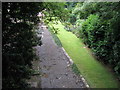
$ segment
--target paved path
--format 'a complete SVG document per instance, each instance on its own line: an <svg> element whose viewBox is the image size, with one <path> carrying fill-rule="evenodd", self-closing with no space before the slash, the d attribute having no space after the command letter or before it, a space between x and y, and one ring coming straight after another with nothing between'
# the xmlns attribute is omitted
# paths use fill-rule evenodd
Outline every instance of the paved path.
<svg viewBox="0 0 120 90"><path fill-rule="evenodd" d="M68 59L61 48L57 46L52 38L52 37L49 31L45 28L44 27L44 31L42 41L43 45L42 46L38 46L37 48L37 52L40 58L40 66L41 70L40 68L42 74L41 79L41 88L85 88L85 85L81 79L81 78L76 76L72 71L71 66L70 68Z"/></svg>

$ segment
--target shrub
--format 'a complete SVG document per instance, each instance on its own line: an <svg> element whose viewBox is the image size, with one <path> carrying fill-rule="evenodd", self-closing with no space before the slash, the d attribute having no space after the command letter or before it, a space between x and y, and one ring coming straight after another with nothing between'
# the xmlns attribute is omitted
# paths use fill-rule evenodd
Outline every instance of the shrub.
<svg viewBox="0 0 120 90"><path fill-rule="evenodd" d="M96 6L101 8L97 11L93 13L95 14L90 14L87 19L83 22L80 31L80 35L82 36L84 43L90 47L100 60L107 64L111 64L114 70L119 77L120 79L120 59L119 61L120 55L120 29L119 25L120 21L120 11L119 6L120 8L120 3L105 3L105 5L102 3L105 6L103 7L99 4L101 3L97 3ZM109 12L108 8L111 8ZM110 6L110 7L107 6L111 5ZM111 11L114 10L113 12ZM101 12L103 13L100 13Z"/></svg>
<svg viewBox="0 0 120 90"><path fill-rule="evenodd" d="M79 31L83 34L81 34L84 39L83 38L85 44L86 43L90 48L93 42L94 40L95 42L95 38L92 36L94 35L98 32L95 31L97 27L96 26L99 22L99 16L97 15L90 15L87 20L82 23L81 30Z"/></svg>

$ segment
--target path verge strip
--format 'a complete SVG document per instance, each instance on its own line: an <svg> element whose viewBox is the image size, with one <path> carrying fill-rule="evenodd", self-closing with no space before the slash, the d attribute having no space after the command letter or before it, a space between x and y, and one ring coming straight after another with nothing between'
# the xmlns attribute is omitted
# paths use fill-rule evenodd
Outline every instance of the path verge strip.
<svg viewBox="0 0 120 90"><path fill-rule="evenodd" d="M66 52L64 48L62 46L62 49L64 53L68 59L70 65L73 65L74 62L73 61L70 57ZM83 79L82 80L87 88L91 88L90 87L83 76L81 75L79 76Z"/></svg>

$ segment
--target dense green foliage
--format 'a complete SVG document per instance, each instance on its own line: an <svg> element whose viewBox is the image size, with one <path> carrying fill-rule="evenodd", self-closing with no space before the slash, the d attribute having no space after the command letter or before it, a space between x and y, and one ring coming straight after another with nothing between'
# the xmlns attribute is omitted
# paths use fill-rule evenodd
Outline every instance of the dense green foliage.
<svg viewBox="0 0 120 90"><path fill-rule="evenodd" d="M92 49L94 53L98 58L98 60L100 60L107 64L111 65L114 70L119 77L120 78L120 43L120 29L119 25L120 21L120 2L86 2L82 3L77 3L77 4L73 9L71 12L72 12L72 16L73 14L75 18L76 16L76 21L73 18L72 21L75 21L74 23L76 23L76 28L78 28L80 37L82 37L85 44ZM81 22L79 21L84 20ZM73 22L70 22L71 23L73 24Z"/></svg>
<svg viewBox="0 0 120 90"><path fill-rule="evenodd" d="M62 18L62 15L64 14L59 15L65 10L62 10L64 6L64 3L61 3L61 5L57 3L42 3L23 2L25 3L19 2L5 2L7 3L3 3L2 12L3 16L2 17L3 24L2 25L3 28L2 33L2 61L3 59L2 66L2 70L3 68L2 75L3 77L2 82L3 88L27 88L28 86L26 80L27 79L29 79L32 74L32 63L31 63L36 57L33 47L37 45L37 44L41 45L41 41L37 41L41 39L37 38L35 34L36 34L35 29L37 29L38 23L42 22L44 21L40 21L38 16L39 12L43 12L46 16L48 22L51 21L51 17L58 15L57 17L61 20L63 20L66 18ZM47 17L47 12L49 13Z"/></svg>
<svg viewBox="0 0 120 90"><path fill-rule="evenodd" d="M46 2L44 3L45 10L43 12L45 14L44 21L45 23L48 24L50 21L53 21L53 20L55 21L55 20L60 20L62 22L62 21L65 21L70 17L68 17L69 14L67 9L65 9L65 2L62 2L62 3L57 3L57 2L54 2L54 3L49 3L49 2ZM54 20L54 19L56 19Z"/></svg>
<svg viewBox="0 0 120 90"><path fill-rule="evenodd" d="M35 34L35 30L39 22L38 13L40 12L44 13L45 17L43 18L45 23L47 24L51 21L53 21L57 22L57 20L58 20L65 23L64 24L68 30L70 30L74 33L79 37L83 38L84 43L93 50L94 54L102 61L106 64L110 64L113 68L117 75L120 77L120 59L119 61L120 55L120 29L119 25L120 21L120 2L112 3L114 2L98 2L94 3L88 2L76 3L78 2L70 3L47 3L49 2L41 3L27 3L29 2L24 3L20 3L16 2L16 3L11 2L9 3L7 2L2 4L3 5L2 10L2 61L2 70L3 68L2 74L3 78L2 79L3 84L3 88L26 88L27 86L26 79L29 79L32 74L32 66L31 61L35 59L35 53L33 47L38 43L40 44L36 38ZM59 30L53 27L53 33L57 34L58 33L59 35Z"/></svg>
<svg viewBox="0 0 120 90"><path fill-rule="evenodd" d="M3 23L2 28L3 26L2 35L2 69L3 69L2 73L3 79L2 78L3 84L2 82L3 88L23 88L27 87L26 79L29 79L32 73L32 66L31 62L34 58L35 60L35 54L33 48L37 43L34 41L36 41L34 35L34 30L33 30L37 24L39 20L37 16L39 11L43 9L39 7L43 4L42 3L38 4L40 3L3 3L3 9L2 11L3 15L2 19Z"/></svg>

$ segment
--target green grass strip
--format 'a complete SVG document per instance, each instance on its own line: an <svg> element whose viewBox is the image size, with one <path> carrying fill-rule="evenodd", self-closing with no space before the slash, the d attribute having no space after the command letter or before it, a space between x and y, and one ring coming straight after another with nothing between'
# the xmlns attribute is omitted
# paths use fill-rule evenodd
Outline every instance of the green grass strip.
<svg viewBox="0 0 120 90"><path fill-rule="evenodd" d="M50 32L53 38L55 43L60 47L62 47L62 44L57 35L53 33L50 27L48 29Z"/></svg>
<svg viewBox="0 0 120 90"><path fill-rule="evenodd" d="M76 66L80 72L86 80L92 89L93 88L118 88L118 83L116 79L114 78L113 74L106 69L103 65L96 60L95 59L91 54L91 52L86 48L85 47L85 46L80 39L76 37L73 33L69 32L68 32L65 30L63 25L62 25L59 21L57 25L56 25L52 23L48 24L50 25L52 24L55 28L59 28L59 31L57 35L61 42L64 48L68 54L74 62Z"/></svg>
<svg viewBox="0 0 120 90"><path fill-rule="evenodd" d="M77 75L80 75L80 72L78 68L74 62L71 67L72 67L73 72Z"/></svg>

